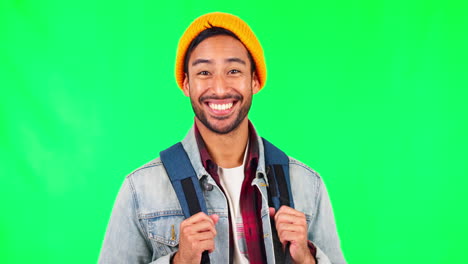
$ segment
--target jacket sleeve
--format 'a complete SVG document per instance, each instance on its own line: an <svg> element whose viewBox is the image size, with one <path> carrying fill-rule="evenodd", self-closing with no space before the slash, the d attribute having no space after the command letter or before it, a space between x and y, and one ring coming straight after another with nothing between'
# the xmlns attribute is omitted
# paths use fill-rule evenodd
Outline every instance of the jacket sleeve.
<svg viewBox="0 0 468 264"><path fill-rule="evenodd" d="M111 217L107 228L98 263L101 264L134 263L144 264L153 263L169 263L170 255L165 256L155 261L151 262L152 256L151 244L146 235L137 214L138 202L135 195L131 177L130 175L124 182L120 190L114 205Z"/></svg>
<svg viewBox="0 0 468 264"><path fill-rule="evenodd" d="M322 180L320 180L319 183L317 195L316 206L317 211L309 229L311 233L312 241L317 249L317 253L316 257L319 264L333 263L334 264L345 264L346 262L341 250L339 238L337 232L332 208L326 188Z"/></svg>

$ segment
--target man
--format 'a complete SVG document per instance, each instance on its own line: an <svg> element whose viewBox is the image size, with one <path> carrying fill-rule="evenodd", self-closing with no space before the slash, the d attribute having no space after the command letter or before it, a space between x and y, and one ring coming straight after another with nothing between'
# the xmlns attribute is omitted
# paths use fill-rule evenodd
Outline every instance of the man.
<svg viewBox="0 0 468 264"><path fill-rule="evenodd" d="M294 201L294 209L288 206L281 206L277 211L269 206L267 189L271 183L266 179L265 146L247 117L253 97L264 85L266 78L266 69L261 45L247 24L235 16L223 13L211 13L200 17L191 24L180 40L176 60L176 80L184 94L190 98L195 115L195 124L181 143L202 187L208 214L200 212L185 219L180 204L165 167L159 158L143 166L127 176L116 200L101 252L99 263L200 263L204 252L209 252L210 263L274 263L280 254L290 254L290 259L295 263L345 263L340 247L328 194L319 176L309 167L289 157L289 170L291 195ZM274 247L273 237L279 238L280 247Z"/></svg>

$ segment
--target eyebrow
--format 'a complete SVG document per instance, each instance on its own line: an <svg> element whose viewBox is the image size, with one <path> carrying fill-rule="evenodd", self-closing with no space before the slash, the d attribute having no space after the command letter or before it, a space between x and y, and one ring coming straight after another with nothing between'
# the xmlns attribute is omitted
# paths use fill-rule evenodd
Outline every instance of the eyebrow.
<svg viewBox="0 0 468 264"><path fill-rule="evenodd" d="M212 60L204 59L196 59L193 63L192 61L192 66L196 66L195 65L203 63L212 64L213 62Z"/></svg>
<svg viewBox="0 0 468 264"><path fill-rule="evenodd" d="M244 65L246 65L246 62L243 60L239 58L235 57L231 58L229 58L224 61L227 62L236 62L240 63Z"/></svg>
<svg viewBox="0 0 468 264"><path fill-rule="evenodd" d="M195 65L205 63L208 64L213 64L213 61L208 59L196 59L196 60L192 62L192 66L197 66ZM243 60L239 58L235 57L231 58L224 59L226 60L224 61L228 63L235 62L240 63L244 65L246 65L246 62Z"/></svg>

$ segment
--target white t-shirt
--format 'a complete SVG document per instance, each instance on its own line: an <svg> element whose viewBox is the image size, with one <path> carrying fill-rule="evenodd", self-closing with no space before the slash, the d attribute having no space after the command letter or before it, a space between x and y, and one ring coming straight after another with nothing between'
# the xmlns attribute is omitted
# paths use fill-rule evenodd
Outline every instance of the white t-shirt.
<svg viewBox="0 0 468 264"><path fill-rule="evenodd" d="M241 248L238 244L245 240L245 236L243 230L243 225L242 216L240 210L240 197L241 189L244 178L244 166L248 147L248 143L244 155L244 160L242 166L231 168L224 168L218 167L218 173L221 185L223 188L227 197L228 201L231 219L230 218L233 234L235 237L234 241L233 264L248 264L249 262L247 257L248 253L244 244ZM245 250L241 250L242 247Z"/></svg>

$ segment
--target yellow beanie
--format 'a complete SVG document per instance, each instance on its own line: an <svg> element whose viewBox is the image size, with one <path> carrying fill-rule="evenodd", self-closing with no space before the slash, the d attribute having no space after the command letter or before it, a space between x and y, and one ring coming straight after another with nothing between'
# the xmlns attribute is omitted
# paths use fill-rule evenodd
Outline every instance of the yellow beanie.
<svg viewBox="0 0 468 264"><path fill-rule="evenodd" d="M253 32L247 24L238 17L230 14L218 12L202 15L194 21L192 23L186 30L179 42L176 58L175 75L177 83L182 90L183 86L183 82L185 74L184 71L184 61L187 50L192 41L203 31L208 28L215 27L220 27L231 31L237 36L251 54L255 64L257 74L260 84L260 90L264 86L266 79L266 67L264 57L263 50L258 40Z"/></svg>

